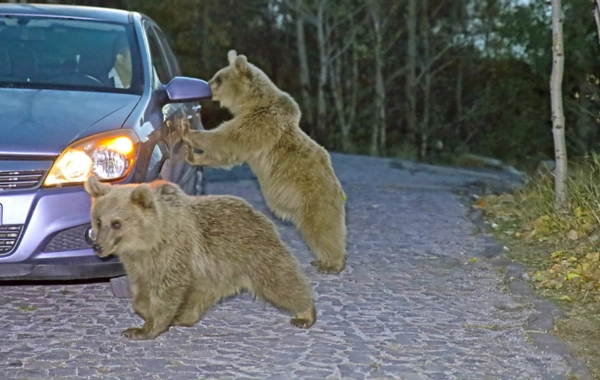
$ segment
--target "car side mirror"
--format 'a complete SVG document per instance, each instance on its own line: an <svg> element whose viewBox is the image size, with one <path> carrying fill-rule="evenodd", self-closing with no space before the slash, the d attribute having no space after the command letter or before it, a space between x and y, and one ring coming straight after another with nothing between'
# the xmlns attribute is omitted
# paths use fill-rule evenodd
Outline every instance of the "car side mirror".
<svg viewBox="0 0 600 380"><path fill-rule="evenodd" d="M212 98L212 92L207 82L203 80L187 77L179 76L173 78L165 87L168 98L167 103L171 103L195 101L203 100Z"/></svg>

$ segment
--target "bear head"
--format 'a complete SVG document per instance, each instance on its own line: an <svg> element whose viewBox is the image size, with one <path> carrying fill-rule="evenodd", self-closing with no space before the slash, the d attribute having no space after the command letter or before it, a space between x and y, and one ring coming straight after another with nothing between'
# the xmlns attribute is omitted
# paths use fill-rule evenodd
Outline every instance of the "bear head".
<svg viewBox="0 0 600 380"><path fill-rule="evenodd" d="M263 71L248 62L246 56L237 54L235 50L230 50L228 53L229 66L218 71L208 82L212 92L212 99L220 102L222 106L227 108L235 114L238 111L245 106L253 104L258 104L278 90Z"/></svg>
<svg viewBox="0 0 600 380"><path fill-rule="evenodd" d="M98 257L105 257L113 254L118 255L131 254L142 251L148 251L159 242L161 229L158 206L152 190L147 184L133 185L119 185L113 186L101 183L96 177L92 176L84 183L85 190L92 198L91 222L95 237L94 251Z"/></svg>

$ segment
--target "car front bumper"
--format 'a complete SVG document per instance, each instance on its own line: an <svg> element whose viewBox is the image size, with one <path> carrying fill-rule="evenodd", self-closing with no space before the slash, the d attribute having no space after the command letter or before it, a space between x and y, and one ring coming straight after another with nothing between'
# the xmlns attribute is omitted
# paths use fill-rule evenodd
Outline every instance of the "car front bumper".
<svg viewBox="0 0 600 380"><path fill-rule="evenodd" d="M15 233L8 235L9 229L12 225L14 231L20 229L10 252L0 253L0 281L15 280L55 280L103 278L125 275L120 262L115 258L101 259L94 255L89 239L84 238L90 226L90 217L91 199L81 185L61 188L41 188L25 192L12 192L0 193L0 232L3 227L6 235L14 237Z"/></svg>

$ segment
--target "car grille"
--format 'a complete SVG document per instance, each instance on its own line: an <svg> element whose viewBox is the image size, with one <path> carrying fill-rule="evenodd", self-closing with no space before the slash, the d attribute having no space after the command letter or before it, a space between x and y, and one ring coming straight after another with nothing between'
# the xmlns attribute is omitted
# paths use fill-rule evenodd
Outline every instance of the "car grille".
<svg viewBox="0 0 600 380"><path fill-rule="evenodd" d="M26 170L24 171L0 171L0 191L7 190L32 189L37 187L41 181L45 173L45 170Z"/></svg>
<svg viewBox="0 0 600 380"><path fill-rule="evenodd" d="M0 225L0 256L9 254L13 252L16 247L23 228L23 225Z"/></svg>
<svg viewBox="0 0 600 380"><path fill-rule="evenodd" d="M91 248L91 246L85 238L86 232L91 226L90 224L86 224L61 231L56 235L52 239L44 248L44 252L56 252L86 249Z"/></svg>

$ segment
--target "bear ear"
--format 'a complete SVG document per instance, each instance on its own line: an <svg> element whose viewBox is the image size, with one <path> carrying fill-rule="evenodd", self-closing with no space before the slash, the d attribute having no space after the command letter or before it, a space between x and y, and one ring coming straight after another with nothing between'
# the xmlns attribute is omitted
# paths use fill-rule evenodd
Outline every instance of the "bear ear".
<svg viewBox="0 0 600 380"><path fill-rule="evenodd" d="M88 179L84 184L84 188L87 193L93 198L98 198L107 194L111 190L111 186L100 183L100 182L96 177L92 175Z"/></svg>
<svg viewBox="0 0 600 380"><path fill-rule="evenodd" d="M173 183L165 181L160 180L156 180L154 183L156 187L154 189L158 190L158 194L163 195L172 195L181 192L181 190L179 186Z"/></svg>
<svg viewBox="0 0 600 380"><path fill-rule="evenodd" d="M234 62L237 56L237 54L235 50L230 50L227 55L228 60L230 65L234 64Z"/></svg>
<svg viewBox="0 0 600 380"><path fill-rule="evenodd" d="M154 208L154 200L151 189L148 185L144 184L140 184L131 192L130 199L132 203L140 206L143 208L149 209Z"/></svg>
<svg viewBox="0 0 600 380"><path fill-rule="evenodd" d="M246 56L242 55L238 55L235 59L234 65L236 70L241 73L246 73L249 69L247 60Z"/></svg>

